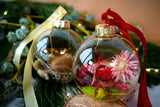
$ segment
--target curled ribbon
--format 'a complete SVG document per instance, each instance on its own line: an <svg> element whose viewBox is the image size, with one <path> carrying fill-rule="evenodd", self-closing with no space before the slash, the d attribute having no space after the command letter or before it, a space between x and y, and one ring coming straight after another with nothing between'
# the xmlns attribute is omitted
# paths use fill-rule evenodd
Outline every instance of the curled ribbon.
<svg viewBox="0 0 160 107"><path fill-rule="evenodd" d="M133 44L133 45L135 49L135 46L133 42L128 34L127 30L129 30L133 32L139 37L142 42L143 48L144 48L145 58L145 65L146 67L147 59L147 47L145 38L142 32L133 26L127 23L122 19L120 15L115 12L110 10L110 8L104 13L103 13L101 17L102 21L103 21L108 24L117 26L122 34ZM140 63L141 71L141 77L139 90L138 101L137 106L140 107L152 107L151 103L150 102L147 90L146 77L146 72L145 70L143 75L142 66Z"/></svg>
<svg viewBox="0 0 160 107"><path fill-rule="evenodd" d="M28 53L26 62L24 70L23 83L23 90L25 103L26 107L38 107L38 105L35 95L32 82L32 69L33 59L34 57L32 51L33 53L33 45L38 37L39 37L40 34L49 29L51 29L55 20L59 20L59 19L63 18L63 16L67 13L65 9L63 7L59 6L52 15L39 26L30 33L28 35L21 43L17 48L13 59L13 62L18 70L20 70L19 66L20 64L21 55L26 45L32 41L33 41L29 50L29 53Z"/></svg>

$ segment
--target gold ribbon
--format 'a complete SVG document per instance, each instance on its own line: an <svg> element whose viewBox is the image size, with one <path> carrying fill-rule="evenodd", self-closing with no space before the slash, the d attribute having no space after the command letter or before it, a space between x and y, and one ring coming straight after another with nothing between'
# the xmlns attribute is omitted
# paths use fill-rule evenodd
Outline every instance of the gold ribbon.
<svg viewBox="0 0 160 107"><path fill-rule="evenodd" d="M54 21L57 20L61 19L67 12L66 11L63 7L59 6L53 14L39 26L30 33L28 35L21 43L17 48L13 59L13 62L18 70L20 70L20 67L19 69L21 55L26 45L32 41L33 41L30 48L29 52L27 56L27 58L24 70L23 83L23 90L25 103L26 107L38 107L38 105L35 95L32 82L32 71L33 57L34 59L33 52L33 45L40 34L47 30L52 28Z"/></svg>

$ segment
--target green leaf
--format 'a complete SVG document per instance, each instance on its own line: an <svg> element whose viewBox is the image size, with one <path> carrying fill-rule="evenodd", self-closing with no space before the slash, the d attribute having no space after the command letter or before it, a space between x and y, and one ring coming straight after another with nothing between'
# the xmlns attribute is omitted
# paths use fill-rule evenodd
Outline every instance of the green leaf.
<svg viewBox="0 0 160 107"><path fill-rule="evenodd" d="M0 74L4 74L9 73L14 71L14 66L9 62L5 62L1 67Z"/></svg>

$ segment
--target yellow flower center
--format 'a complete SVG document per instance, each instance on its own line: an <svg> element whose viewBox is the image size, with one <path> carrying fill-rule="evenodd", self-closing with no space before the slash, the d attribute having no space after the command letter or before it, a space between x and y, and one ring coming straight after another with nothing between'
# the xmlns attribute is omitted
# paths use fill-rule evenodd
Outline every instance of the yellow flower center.
<svg viewBox="0 0 160 107"><path fill-rule="evenodd" d="M121 72L124 72L127 65L127 61L124 59L121 58L117 61L116 66L117 70Z"/></svg>

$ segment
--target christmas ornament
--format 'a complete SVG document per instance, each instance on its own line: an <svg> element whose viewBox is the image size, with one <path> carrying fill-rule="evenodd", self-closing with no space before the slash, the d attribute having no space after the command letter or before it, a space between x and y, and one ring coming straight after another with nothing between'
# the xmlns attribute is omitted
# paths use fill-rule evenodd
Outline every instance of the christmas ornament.
<svg viewBox="0 0 160 107"><path fill-rule="evenodd" d="M104 13L103 13L101 18L102 20L103 21L108 24L117 26L120 31L133 45L135 47L133 42L128 34L127 30L129 30L135 33L140 39L142 43L144 49L145 59L145 68L147 64L147 47L145 38L143 34L140 30L133 26L127 23L122 19L120 15L115 12L110 10L110 8ZM137 106L140 107L150 107L152 106L149 98L147 90L146 77L146 68L143 75L142 66L140 63L141 71L141 77L139 89L138 101Z"/></svg>
<svg viewBox="0 0 160 107"><path fill-rule="evenodd" d="M138 53L136 51L134 47L128 40L121 36L116 34L116 27L114 26L109 25L105 24L100 24L96 26L96 35L94 35L89 38L80 46L75 55L75 59L73 63L73 74L77 83L77 84L83 92L89 96L100 99L104 99L109 101L113 101L118 100L127 94L131 92L131 91L135 86L138 81L140 73L140 65L138 57Z"/></svg>
<svg viewBox="0 0 160 107"><path fill-rule="evenodd" d="M75 32L73 30L69 29L70 27L70 23L69 21L61 20L56 20L54 23L53 27L55 28L51 29L50 29L42 33L37 39L34 45L34 53L36 57L39 62L35 61L34 67L36 68L38 74L43 78L47 80L49 79L49 75L51 75L52 79L56 80L63 83L64 81L65 83L72 80L72 76L71 67L73 59L73 56L77 48L78 48L82 41L81 37ZM40 61L41 65L37 63L39 63Z"/></svg>

